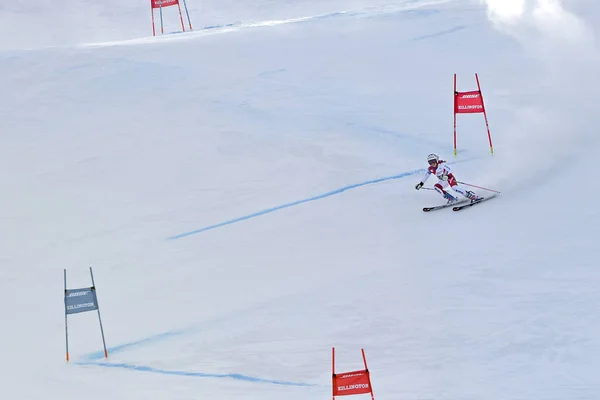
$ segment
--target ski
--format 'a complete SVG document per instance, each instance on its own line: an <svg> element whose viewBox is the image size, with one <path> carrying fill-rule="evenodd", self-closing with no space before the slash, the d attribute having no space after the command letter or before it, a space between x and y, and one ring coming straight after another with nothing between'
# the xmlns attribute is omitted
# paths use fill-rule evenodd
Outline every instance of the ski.
<svg viewBox="0 0 600 400"><path fill-rule="evenodd" d="M429 207L424 207L422 211L427 212L442 209L449 207L454 206L468 202L470 200L461 200L459 201L458 201L441 205Z"/></svg>
<svg viewBox="0 0 600 400"><path fill-rule="evenodd" d="M468 207L475 206L473 205L479 204L483 202L493 198L497 196L497 194L493 194L493 195L488 196L474 201L467 204L456 207L453 208L453 211L459 211Z"/></svg>

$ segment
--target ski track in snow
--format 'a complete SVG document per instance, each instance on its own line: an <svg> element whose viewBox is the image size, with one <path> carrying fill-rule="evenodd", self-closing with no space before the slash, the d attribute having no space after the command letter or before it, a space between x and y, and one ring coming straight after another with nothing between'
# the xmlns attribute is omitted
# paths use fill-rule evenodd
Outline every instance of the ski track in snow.
<svg viewBox="0 0 600 400"><path fill-rule="evenodd" d="M144 366L122 363L94 362L78 362L74 364L85 366L99 366L103 367L124 369L141 372L147 372L168 375L207 378L226 378L254 383L263 383L277 385L288 386L309 387L318 386L313 384L298 382L294 382L278 380L272 380L234 373L226 374L219 374L187 371L169 370Z"/></svg>
<svg viewBox="0 0 600 400"><path fill-rule="evenodd" d="M348 185L322 194L273 207L240 217L235 218L219 223L203 227L195 230L174 235L167 238L169 240L178 239L197 234L235 223L254 218L277 211L309 202L324 199L331 196L343 193L349 190L394 179L398 179L426 172L425 169L421 169L402 173L395 175L371 180L359 183Z"/></svg>
<svg viewBox="0 0 600 400"><path fill-rule="evenodd" d="M246 29L272 27L283 25L295 24L343 18L367 18L378 17L402 13L418 13L426 15L438 12L438 10L432 9L427 7L443 5L451 0L433 0L429 1L409 0L404 5L398 6L388 6L374 7L357 10L351 10L334 12L318 15L277 20L269 20L245 23L239 22L220 25L212 25L206 26L197 30L182 32L171 32L161 35L118 41L91 43L80 45L80 47L103 47L123 45L135 45L174 41L181 40L190 40L203 36L228 33ZM460 26L446 31L434 33L424 36L412 38L416 41L451 33L459 31L466 28L465 26Z"/></svg>
<svg viewBox="0 0 600 400"><path fill-rule="evenodd" d="M99 351L83 356L80 361L72 363L79 366L89 366L129 370L139 372L146 372L165 375L204 378L229 379L253 383L269 384L283 386L312 387L321 386L319 385L301 382L296 382L281 380L269 379L235 373L224 373L222 374L194 371L172 370L128 363L112 363L104 361L104 351ZM171 340L196 330L194 327L186 330L182 330L165 332L136 341L108 348L109 354L121 353L127 350L147 345L157 344L163 341Z"/></svg>
<svg viewBox="0 0 600 400"><path fill-rule="evenodd" d="M298 200L269 208L243 216L231 219L218 223L199 228L198 229L182 233L176 234L167 238L167 240L173 240L183 238L211 230L258 217L287 208L318 200L321 200L336 195L341 194L347 191L369 185L380 183L385 181L394 180L425 173L426 169L419 169L417 170L409 171L390 176L378 178L358 183L347 185L337 189L318 195ZM473 159L467 159L449 163L447 164L456 164L475 160Z"/></svg>

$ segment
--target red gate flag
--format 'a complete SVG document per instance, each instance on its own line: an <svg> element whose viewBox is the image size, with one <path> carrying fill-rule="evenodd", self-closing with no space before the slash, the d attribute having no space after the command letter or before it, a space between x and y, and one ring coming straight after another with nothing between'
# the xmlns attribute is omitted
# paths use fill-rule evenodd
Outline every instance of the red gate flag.
<svg viewBox="0 0 600 400"><path fill-rule="evenodd" d="M361 350L364 363L365 369L337 374L335 372L335 349L332 347L332 386L333 400L335 400L335 396L342 396L364 394L371 394L371 399L374 400L374 396L370 379L370 374L367 365L364 349Z"/></svg>
<svg viewBox="0 0 600 400"><path fill-rule="evenodd" d="M456 115L459 114L483 113L487 130L491 154L493 155L493 146L484 102L479 81L478 74L475 74L478 90L474 91L458 92L457 89L457 83L456 74L454 74L454 155L457 155Z"/></svg>
<svg viewBox="0 0 600 400"><path fill-rule="evenodd" d="M360 370L334 375L334 384L333 394L334 396L353 395L370 393L369 374L367 370Z"/></svg>
<svg viewBox="0 0 600 400"><path fill-rule="evenodd" d="M456 94L455 108L455 113L481 113L484 109L484 105L479 91L471 91L469 92L462 92Z"/></svg>
<svg viewBox="0 0 600 400"><path fill-rule="evenodd" d="M157 34L155 33L154 10L159 8L161 28L161 33L164 33L163 17L162 10L163 8L177 5L178 8L182 29L185 33L185 28L184 24L180 5L179 0L150 0L151 4L152 22L152 27L153 37ZM192 27L190 19L189 14L185 0L183 0L190 28L192 31Z"/></svg>
<svg viewBox="0 0 600 400"><path fill-rule="evenodd" d="M151 2L152 8L156 8L167 7L180 4L178 0L151 0Z"/></svg>

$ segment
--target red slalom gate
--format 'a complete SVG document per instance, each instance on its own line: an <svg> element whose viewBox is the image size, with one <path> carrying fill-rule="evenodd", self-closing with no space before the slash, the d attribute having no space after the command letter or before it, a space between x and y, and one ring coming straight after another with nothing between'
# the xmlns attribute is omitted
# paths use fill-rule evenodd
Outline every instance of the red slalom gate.
<svg viewBox="0 0 600 400"><path fill-rule="evenodd" d="M163 15L163 8L177 5L179 13L182 29L185 33L186 29L185 28L179 0L151 0L152 26L153 36L156 36L155 27L154 14L154 10L157 9L159 10L160 20L161 34L165 33L164 32ZM190 29L192 31L192 27L186 2L183 0L184 5Z"/></svg>
<svg viewBox="0 0 600 400"><path fill-rule="evenodd" d="M332 348L332 398L335 400L335 396L343 396L365 394L370 394L372 400L374 400L374 396L370 378L370 373L368 369L364 349L361 349L364 365L364 369L360 370L341 373L336 374L335 369L335 348Z"/></svg>
<svg viewBox="0 0 600 400"><path fill-rule="evenodd" d="M459 92L457 90L457 77L454 73L454 155L457 156L457 114L466 114L483 113L489 140L490 151L492 155L494 154L490 130L484 101L481 90L478 74L475 74L478 89L473 91Z"/></svg>

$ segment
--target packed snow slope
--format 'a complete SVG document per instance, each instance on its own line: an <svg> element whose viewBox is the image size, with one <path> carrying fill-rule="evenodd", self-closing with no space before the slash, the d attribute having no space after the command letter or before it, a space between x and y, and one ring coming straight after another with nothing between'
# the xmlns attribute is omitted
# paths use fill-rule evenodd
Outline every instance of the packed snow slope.
<svg viewBox="0 0 600 400"><path fill-rule="evenodd" d="M152 38L148 2L32 1L0 5L0 177L2 184L0 297L2 398L37 399L322 399L331 396L331 347L336 347L339 371L361 368L360 348L365 348L376 399L419 399L588 400L600 396L597 372L600 365L600 277L597 259L600 187L594 177L599 140L595 116L598 100L597 1L392 0L348 1L186 0L195 31ZM464 211L421 212L421 207L443 201L433 190L415 191L431 151L450 161L459 180L503 192L499 197ZM63 269L67 269L69 288L90 286L88 267L93 267L109 356L105 360L96 313L69 316L70 363L65 362ZM456 72L460 91L476 89L475 72L481 80L495 152L491 156L483 115L458 115L458 157L452 156L452 80ZM177 31L178 16L171 8L164 15L168 33Z"/></svg>

